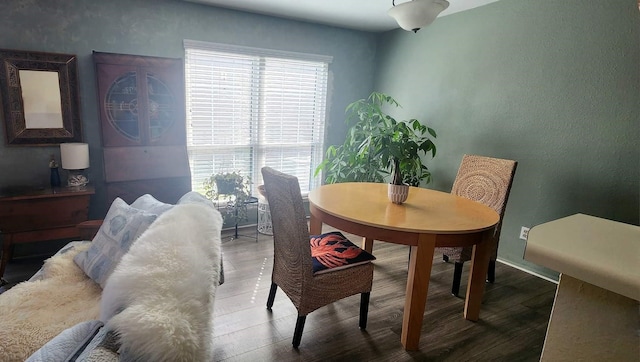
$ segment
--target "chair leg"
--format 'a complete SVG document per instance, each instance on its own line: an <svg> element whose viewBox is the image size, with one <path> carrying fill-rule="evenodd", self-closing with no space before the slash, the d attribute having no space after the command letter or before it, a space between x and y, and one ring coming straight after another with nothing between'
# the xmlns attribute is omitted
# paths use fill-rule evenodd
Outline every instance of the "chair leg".
<svg viewBox="0 0 640 362"><path fill-rule="evenodd" d="M455 296L458 297L459 295L459 291L461 279L462 274L463 264L462 262L455 262L454 267L454 276L453 280L451 293Z"/></svg>
<svg viewBox="0 0 640 362"><path fill-rule="evenodd" d="M301 341L302 331L303 333L304 326L306 319L306 314L305 316L301 316L299 315L297 319L292 343L294 348L298 348Z"/></svg>
<svg viewBox="0 0 640 362"><path fill-rule="evenodd" d="M496 261L494 260L490 260L488 269L487 278L487 282L492 283L494 283L495 279L495 271Z"/></svg>
<svg viewBox="0 0 640 362"><path fill-rule="evenodd" d="M275 296L277 289L277 284L276 284L272 282L271 285L268 297L267 304L267 309L270 311L274 303Z"/></svg>
<svg viewBox="0 0 640 362"><path fill-rule="evenodd" d="M368 311L370 296L370 292L366 292L361 294L360 312L359 323L359 327L362 329L366 329L368 316Z"/></svg>

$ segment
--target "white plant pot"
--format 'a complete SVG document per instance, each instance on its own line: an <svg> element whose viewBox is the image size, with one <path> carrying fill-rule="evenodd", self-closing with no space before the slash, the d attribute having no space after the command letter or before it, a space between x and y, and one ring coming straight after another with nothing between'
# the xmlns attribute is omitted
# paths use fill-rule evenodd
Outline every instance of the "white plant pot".
<svg viewBox="0 0 640 362"><path fill-rule="evenodd" d="M391 202L397 204L401 204L406 201L409 191L409 185L395 185L390 183L388 186L388 197Z"/></svg>

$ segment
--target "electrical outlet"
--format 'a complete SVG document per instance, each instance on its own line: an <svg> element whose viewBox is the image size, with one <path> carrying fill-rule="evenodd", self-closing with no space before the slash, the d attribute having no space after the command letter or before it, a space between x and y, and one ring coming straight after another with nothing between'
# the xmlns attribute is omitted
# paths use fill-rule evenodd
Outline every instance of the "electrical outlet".
<svg viewBox="0 0 640 362"><path fill-rule="evenodd" d="M523 240L527 240L528 236L528 235L530 228L528 227L523 226L522 228L521 226L520 236L519 238Z"/></svg>

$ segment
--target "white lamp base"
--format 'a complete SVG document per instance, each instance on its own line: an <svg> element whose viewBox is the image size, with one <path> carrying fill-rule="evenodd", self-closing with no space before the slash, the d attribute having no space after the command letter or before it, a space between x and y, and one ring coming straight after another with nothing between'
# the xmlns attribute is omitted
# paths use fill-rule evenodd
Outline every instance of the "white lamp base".
<svg viewBox="0 0 640 362"><path fill-rule="evenodd" d="M87 185L89 181L87 177L83 174L81 170L75 171L71 171L70 169L68 179L68 187L79 187Z"/></svg>

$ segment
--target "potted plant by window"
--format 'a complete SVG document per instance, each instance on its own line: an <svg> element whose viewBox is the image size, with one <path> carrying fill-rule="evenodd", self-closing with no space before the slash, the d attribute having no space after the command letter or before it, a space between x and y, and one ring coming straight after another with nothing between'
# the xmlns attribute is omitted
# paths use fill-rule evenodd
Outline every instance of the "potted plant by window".
<svg viewBox="0 0 640 362"><path fill-rule="evenodd" d="M383 111L383 106L399 106L398 102L390 96L379 92L374 92L366 99L361 99L347 106L347 124L351 124L343 144L338 146L331 145L327 150L326 158L316 169L315 174L325 171L325 183L346 182L382 182L390 178L389 197L393 203L405 202L407 194L391 197L399 192L408 192L409 185L418 186L423 182L427 183L431 182L431 174L421 157L430 154L434 158L436 154L436 147L431 138L436 138L436 132L416 119L405 121L398 121Z"/></svg>
<svg viewBox="0 0 640 362"><path fill-rule="evenodd" d="M222 203L226 203L221 208L228 212L222 212L223 219L226 224L231 223L236 225L240 221L248 221L247 204L251 197L250 190L250 177L244 176L238 172L234 171L218 173L212 175L204 181L205 196L209 199L216 202L220 210Z"/></svg>

